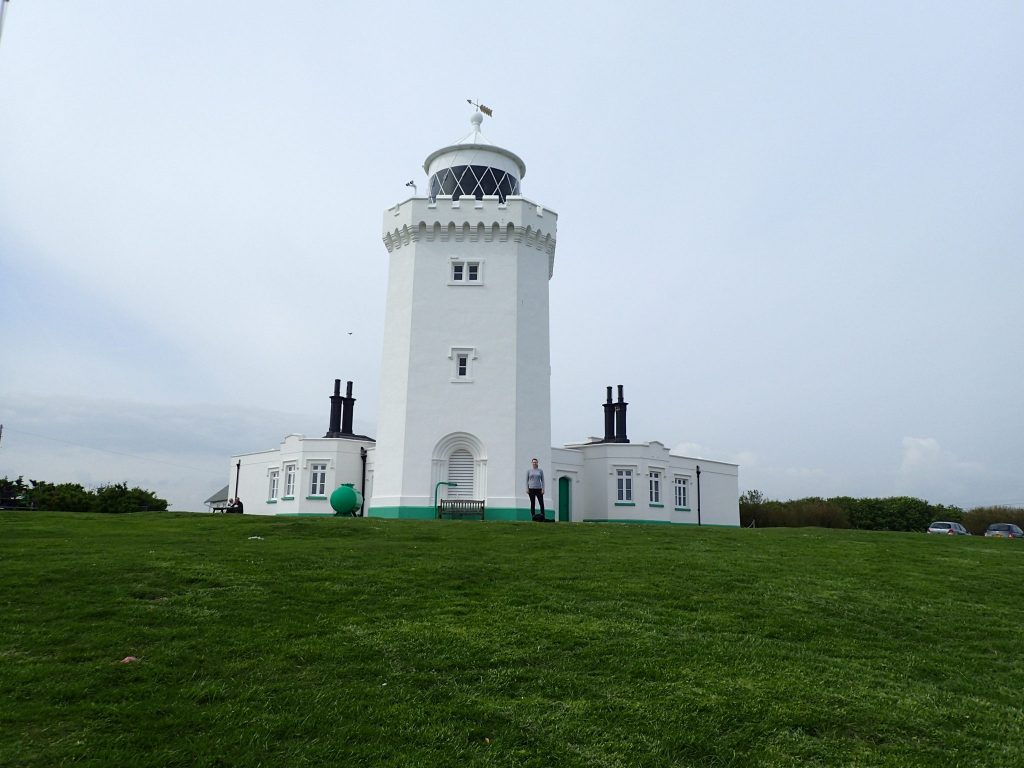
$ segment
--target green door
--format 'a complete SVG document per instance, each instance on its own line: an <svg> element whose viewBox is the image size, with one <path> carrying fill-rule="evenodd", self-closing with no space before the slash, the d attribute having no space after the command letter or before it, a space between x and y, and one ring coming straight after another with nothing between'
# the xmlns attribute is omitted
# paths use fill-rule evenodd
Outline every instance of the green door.
<svg viewBox="0 0 1024 768"><path fill-rule="evenodd" d="M558 520L562 522L567 522L570 520L571 498L571 478L563 476L559 478L558 511Z"/></svg>

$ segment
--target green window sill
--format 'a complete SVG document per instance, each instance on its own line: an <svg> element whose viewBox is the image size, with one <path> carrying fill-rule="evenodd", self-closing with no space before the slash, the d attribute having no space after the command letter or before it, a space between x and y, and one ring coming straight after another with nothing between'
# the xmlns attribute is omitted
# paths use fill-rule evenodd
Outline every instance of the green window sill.
<svg viewBox="0 0 1024 768"><path fill-rule="evenodd" d="M294 496L288 495L290 496L285 496L281 497L282 502L283 501L294 500Z"/></svg>
<svg viewBox="0 0 1024 768"><path fill-rule="evenodd" d="M692 510L688 507L676 507L675 506L674 511L681 511L688 512Z"/></svg>
<svg viewBox="0 0 1024 768"><path fill-rule="evenodd" d="M277 499L269 499L265 502L268 504L275 504L277 503Z"/></svg>
<svg viewBox="0 0 1024 768"><path fill-rule="evenodd" d="M308 500L326 500L328 496L322 495L309 495L305 498Z"/></svg>
<svg viewBox="0 0 1024 768"><path fill-rule="evenodd" d="M630 502L616 501L613 506L636 506L635 502Z"/></svg>
<svg viewBox="0 0 1024 768"><path fill-rule="evenodd" d="M662 503L651 503L648 505L652 508L664 508L665 505Z"/></svg>

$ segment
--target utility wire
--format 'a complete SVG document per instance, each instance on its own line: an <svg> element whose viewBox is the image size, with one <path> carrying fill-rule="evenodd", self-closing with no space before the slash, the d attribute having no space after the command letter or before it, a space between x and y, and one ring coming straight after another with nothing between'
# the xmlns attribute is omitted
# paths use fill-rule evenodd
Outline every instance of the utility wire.
<svg viewBox="0 0 1024 768"><path fill-rule="evenodd" d="M168 465L208 475L210 474L209 470L205 470L190 466L162 460L140 455L91 446L67 440L47 436L6 427L5 431L52 441L87 449L135 459Z"/></svg>
<svg viewBox="0 0 1024 768"><path fill-rule="evenodd" d="M4 18L6 10L8 4L8 0L0 0L0 39L2 39L3 26Z"/></svg>

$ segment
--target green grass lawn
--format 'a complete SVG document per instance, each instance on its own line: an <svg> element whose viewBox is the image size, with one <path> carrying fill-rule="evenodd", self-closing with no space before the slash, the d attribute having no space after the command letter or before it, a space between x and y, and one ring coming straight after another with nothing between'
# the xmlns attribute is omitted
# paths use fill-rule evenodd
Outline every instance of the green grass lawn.
<svg viewBox="0 0 1024 768"><path fill-rule="evenodd" d="M266 518L164 514L112 516L5 512L0 515L0 765L7 766L804 766L1024 766L1024 600L1024 542L814 529L718 529L686 527Z"/></svg>

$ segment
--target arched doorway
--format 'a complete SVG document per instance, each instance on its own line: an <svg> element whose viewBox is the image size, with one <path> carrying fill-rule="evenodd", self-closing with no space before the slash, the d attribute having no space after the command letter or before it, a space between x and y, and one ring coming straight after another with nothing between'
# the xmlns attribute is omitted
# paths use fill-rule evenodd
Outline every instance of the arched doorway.
<svg viewBox="0 0 1024 768"><path fill-rule="evenodd" d="M436 443L432 457L432 484L430 490L433 495L436 487L441 498L486 500L487 496L487 460L483 444L474 435L462 432L448 434ZM437 489L437 483L443 484ZM453 482L454 486L446 485Z"/></svg>

